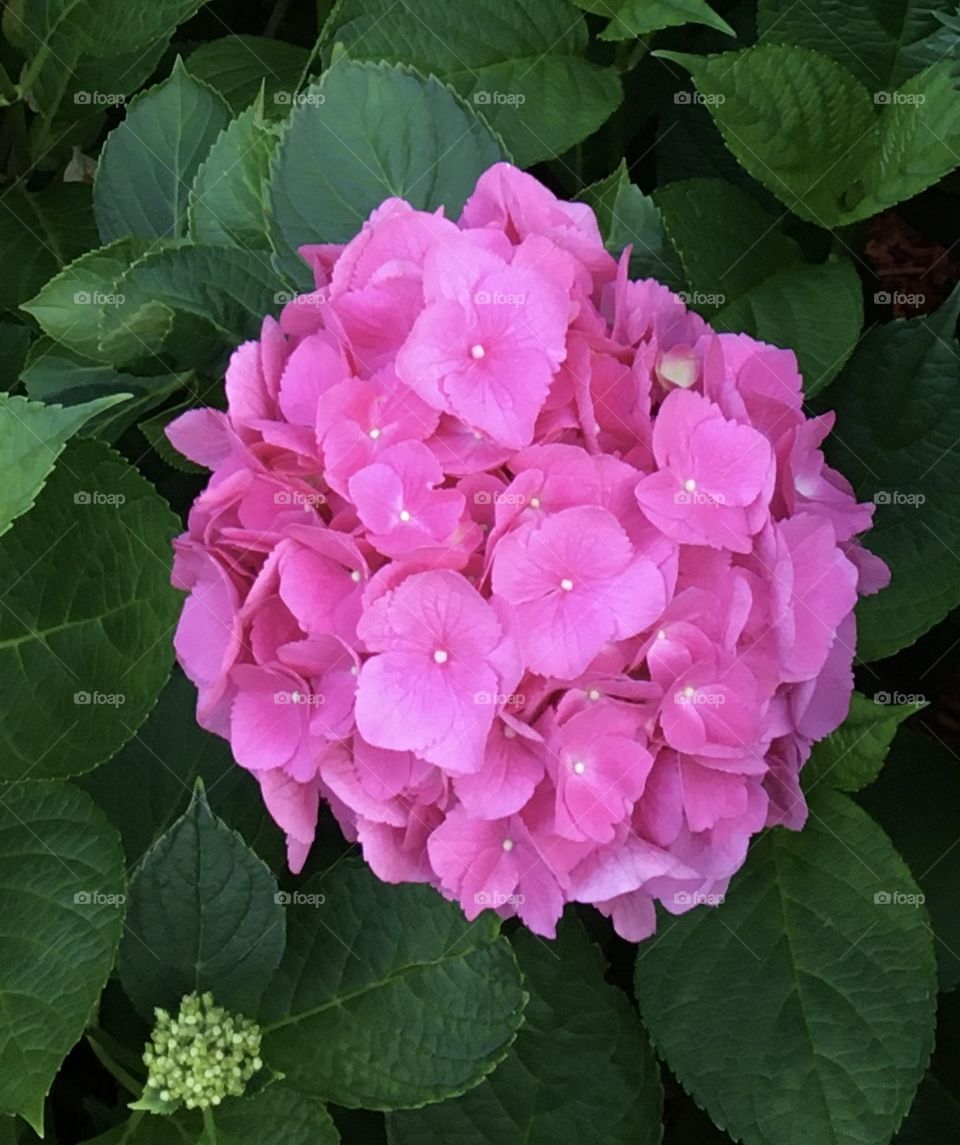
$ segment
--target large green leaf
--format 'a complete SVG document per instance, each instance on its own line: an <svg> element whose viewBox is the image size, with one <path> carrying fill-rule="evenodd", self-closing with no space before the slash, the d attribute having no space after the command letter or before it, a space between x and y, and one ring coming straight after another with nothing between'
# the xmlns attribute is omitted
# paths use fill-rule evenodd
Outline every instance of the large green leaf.
<svg viewBox="0 0 960 1145"><path fill-rule="evenodd" d="M34 318L52 339L69 347L76 352L94 358L100 357L99 343L102 315L105 307L119 305L114 285L132 263L138 260L150 247L146 240L128 237L87 252L68 264L54 277L45 282L39 292L20 307Z"/></svg>
<svg viewBox="0 0 960 1145"><path fill-rule="evenodd" d="M928 0L819 0L814 10L792 0L759 0L757 8L758 35L765 42L794 44L817 50L837 60L860 78L872 91L893 90L902 82L924 68L942 59L957 46L957 33L939 16L957 6L949 2L933 3Z"/></svg>
<svg viewBox="0 0 960 1145"><path fill-rule="evenodd" d="M828 228L864 219L921 191L957 166L960 149L960 118L956 114L958 91L950 60L944 60L900 86L896 93L873 94L846 68L821 53L792 45L760 44L739 52L704 57L667 52L657 53L688 68L728 147L747 171L801 217Z"/></svg>
<svg viewBox="0 0 960 1145"><path fill-rule="evenodd" d="M202 778L211 809L239 833L270 864L279 869L284 857L283 837L266 812L255 778L234 761L227 741L200 728L195 717L197 696L194 685L176 667L144 726L110 761L78 780L120 829L129 864L134 867L150 847L186 809L196 778Z"/></svg>
<svg viewBox="0 0 960 1145"><path fill-rule="evenodd" d="M876 693L872 700L854 691L848 716L838 729L815 745L803 772L803 784L808 790L822 780L832 787L847 791L856 791L874 781L880 772L899 726L904 720L918 711L923 702L916 697L900 697L883 692Z"/></svg>
<svg viewBox="0 0 960 1145"><path fill-rule="evenodd" d="M827 441L828 458L852 483L860 498L877 502L875 525L868 538L868 547L890 564L892 584L876 596L865 598L858 607L858 655L867 661L887 656L910 644L960 602L960 461L954 446L960 436L960 405L957 400L960 371L955 334L960 302L960 289L936 314L888 323L867 332L831 393L838 417L836 430Z"/></svg>
<svg viewBox="0 0 960 1145"><path fill-rule="evenodd" d="M960 984L960 919L956 907L957 886L960 881L960 848L957 844L956 810L960 797L960 760L936 738L905 728L897 736L884 769L877 781L860 795L859 800L880 822L908 863L923 893L937 940L935 944L942 990L950 990Z"/></svg>
<svg viewBox="0 0 960 1145"><path fill-rule="evenodd" d="M216 139L230 121L230 109L219 93L192 78L179 59L170 77L132 101L123 122L109 135L99 158L94 197L94 211L103 243L133 235L142 238L175 238L186 233L188 197L194 176Z"/></svg>
<svg viewBox="0 0 960 1145"><path fill-rule="evenodd" d="M33 782L0 788L0 1011L0 1114L21 1114L42 1134L44 1098L66 1053L81 1036L111 969L121 930L125 887L122 849L115 831L86 794L59 782Z"/></svg>
<svg viewBox="0 0 960 1145"><path fill-rule="evenodd" d="M404 63L445 80L479 109L500 134L519 166L558 156L596 130L615 110L623 97L617 72L585 59L588 37L585 21L574 12L567 0L474 0L468 5L439 5L429 0L340 0L323 32L326 44L343 46L351 58Z"/></svg>
<svg viewBox="0 0 960 1145"><path fill-rule="evenodd" d="M631 245L630 274L633 278L655 277L660 281L678 288L682 285L675 251L664 234L661 215L653 199L630 181L625 160L607 178L584 189L577 198L593 207L607 249L618 257L627 245Z"/></svg>
<svg viewBox="0 0 960 1145"><path fill-rule="evenodd" d="M184 994L211 990L218 1004L246 1014L254 1013L282 956L285 939L285 917L274 876L243 840L212 813L201 785L187 810L144 856L132 881L126 931L120 952L119 969L123 987L140 1012L148 1018L156 1006L175 1009Z"/></svg>
<svg viewBox="0 0 960 1145"><path fill-rule="evenodd" d="M768 343L795 350L804 379L806 396L814 395L835 377L852 351L860 333L863 315L861 283L852 263L844 257L811 266L804 261L800 245L781 231L778 220L743 190L723 180L700 178L670 184L656 191L655 200L662 212L664 227L683 264L689 289L685 295L693 307L708 316L717 331L748 333Z"/></svg>
<svg viewBox="0 0 960 1145"><path fill-rule="evenodd" d="M734 35L734 31L727 22L715 13L705 0L573 0L576 6L595 14L609 18L610 22L601 33L601 39L621 40L643 36L662 29L693 23L702 24L729 35Z"/></svg>
<svg viewBox="0 0 960 1145"><path fill-rule="evenodd" d="M478 1083L504 1057L520 1023L525 998L513 953L491 911L469 925L456 905L446 902L433 889L418 885L390 886L379 881L365 866L345 861L327 874L304 882L288 912L287 951L262 1005L265 1064L283 1073L289 1085L298 1091L345 1106L384 1109L412 1107L458 1095Z"/></svg>
<svg viewBox="0 0 960 1145"><path fill-rule="evenodd" d="M267 113L289 111L300 78L308 64L310 54L307 49L278 40L246 35L231 35L204 43L189 54L188 63L191 74L219 91L236 113L253 103L263 83L265 89Z"/></svg>
<svg viewBox="0 0 960 1145"><path fill-rule="evenodd" d="M264 120L262 98L258 100L234 119L216 141L198 171L190 192L190 234L199 242L235 244L242 247L270 249L265 222L265 187L271 158L278 141L278 133Z"/></svg>
<svg viewBox="0 0 960 1145"><path fill-rule="evenodd" d="M59 405L45 405L23 397L0 393L0 536L7 531L15 518L30 509L70 437L96 414L127 399L125 394L103 397L85 403L64 408Z"/></svg>
<svg viewBox="0 0 960 1145"><path fill-rule="evenodd" d="M547 944L526 931L518 931L513 943L530 997L520 1033L505 1060L485 1081L459 1098L419 1110L388 1115L390 1145L495 1145L522 1140L527 1145L596 1145L660 1145L662 1092L657 1063L625 994L604 982L605 960L572 914L559 924L557 941Z"/></svg>
<svg viewBox="0 0 960 1145"><path fill-rule="evenodd" d="M806 827L797 834L777 827L756 843L721 907L697 908L676 919L664 919L658 937L638 950L635 982L641 1012L655 1044L681 1082L719 1125L747 1145L808 1145L811 1141L845 1145L870 1145L889 1140L911 1102L933 1045L936 978L931 938L919 892L907 868L879 827L846 796L819 788Z"/></svg>
<svg viewBox="0 0 960 1145"><path fill-rule="evenodd" d="M4 252L4 273L0 279L0 310L14 310L23 302L34 295L53 274L97 242L91 207L91 187L78 183L52 185L41 192L24 192L13 188L0 195L0 244Z"/></svg>
<svg viewBox="0 0 960 1145"><path fill-rule="evenodd" d="M287 296L284 281L277 276L265 252L225 246L200 245L158 249L132 265L113 285L114 304L101 309L100 353L115 365L149 373L172 369L209 369L213 374L236 344L259 335L264 314L276 311Z"/></svg>
<svg viewBox="0 0 960 1145"><path fill-rule="evenodd" d="M168 675L172 658L171 635L179 600L169 583L170 539L180 525L167 506L131 465L100 442L75 441L65 450L31 512L0 540L0 581L5 587L0 615L0 688L5 698L0 718L0 778L13 779L80 774L108 758L133 734L149 712Z"/></svg>
<svg viewBox="0 0 960 1145"><path fill-rule="evenodd" d="M404 197L418 208L433 209L443 204L449 214L456 216L483 170L504 157L500 145L485 124L440 81L384 64L356 64L341 60L300 96L274 159L269 191L278 255L286 271L308 287L313 279L295 253L300 244L351 239L369 214L388 196Z"/></svg>

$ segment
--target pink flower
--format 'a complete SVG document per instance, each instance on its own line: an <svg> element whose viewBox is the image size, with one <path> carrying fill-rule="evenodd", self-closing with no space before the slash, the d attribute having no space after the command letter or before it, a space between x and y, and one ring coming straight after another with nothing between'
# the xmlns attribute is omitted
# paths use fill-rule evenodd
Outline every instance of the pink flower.
<svg viewBox="0 0 960 1145"><path fill-rule="evenodd" d="M587 205L563 202L530 175L499 163L482 176L457 222L391 198L349 243L303 247L317 289L290 302L232 355L226 374L227 410L189 410L170 425L169 436L180 452L213 471L174 547L174 583L188 594L174 640L178 658L198 690L197 721L230 741L234 759L257 778L267 809L286 835L290 870L304 867L323 802L381 880L427 882L473 917L488 908L551 937L567 902L592 903L628 940L641 941L655 931L657 902L674 915L721 900L755 833L775 823L799 830L807 814L800 773L814 743L843 722L852 693L857 595L882 589L889 571L858 542L873 514L822 455L833 418L806 419L795 355L744 335L717 334L663 284L629 280L629 251L614 262Z"/></svg>
<svg viewBox="0 0 960 1145"><path fill-rule="evenodd" d="M624 530L609 512L598 507L569 508L509 533L497 546L493 567L493 592L522 612L523 622L518 625L518 637L526 660L536 672L570 678L580 675L608 641L629 637L654 623L665 605L666 593L662 575L651 561L635 552Z"/></svg>

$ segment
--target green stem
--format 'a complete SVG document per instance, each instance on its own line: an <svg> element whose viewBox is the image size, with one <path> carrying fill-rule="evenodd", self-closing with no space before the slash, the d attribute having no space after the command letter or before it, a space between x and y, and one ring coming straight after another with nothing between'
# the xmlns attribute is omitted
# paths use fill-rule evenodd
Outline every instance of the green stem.
<svg viewBox="0 0 960 1145"><path fill-rule="evenodd" d="M113 1055L99 1038L97 1031L88 1031L86 1037L91 1048L101 1065L134 1097L139 1097L143 1089L143 1082L135 1077L116 1061Z"/></svg>
<svg viewBox="0 0 960 1145"><path fill-rule="evenodd" d="M204 1107L202 1111L205 1137L209 1145L216 1145L218 1139L215 1121L213 1112L210 1107Z"/></svg>
<svg viewBox="0 0 960 1145"><path fill-rule="evenodd" d="M18 89L11 79L4 65L0 62L0 97L10 105L20 102L20 94Z"/></svg>

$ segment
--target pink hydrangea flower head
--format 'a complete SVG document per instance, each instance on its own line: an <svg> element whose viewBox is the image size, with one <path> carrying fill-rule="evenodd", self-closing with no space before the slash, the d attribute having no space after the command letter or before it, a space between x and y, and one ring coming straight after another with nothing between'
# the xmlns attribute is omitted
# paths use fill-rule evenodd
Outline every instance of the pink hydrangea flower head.
<svg viewBox="0 0 960 1145"><path fill-rule="evenodd" d="M488 908L551 937L567 902L593 903L632 942L654 933L658 905L677 914L723 895L754 834L769 825L801 829L807 812L799 775L814 743L840 724L850 703L857 595L883 588L889 573L859 542L873 515L822 455L833 417L806 418L795 356L744 335L717 334L664 285L629 279L628 255L611 258L589 206L564 202L530 175L502 163L483 174L458 220L392 199L381 205L351 242L303 247L316 287L263 321L260 338L237 347L226 371L227 411L191 409L168 427L175 448L213 472L175 546L173 582L188 594L174 640L179 661L198 690L197 719L230 742L235 760L257 778L266 808L285 834L291 870L304 867L323 802L378 876L387 882L426 881L472 918Z"/></svg>

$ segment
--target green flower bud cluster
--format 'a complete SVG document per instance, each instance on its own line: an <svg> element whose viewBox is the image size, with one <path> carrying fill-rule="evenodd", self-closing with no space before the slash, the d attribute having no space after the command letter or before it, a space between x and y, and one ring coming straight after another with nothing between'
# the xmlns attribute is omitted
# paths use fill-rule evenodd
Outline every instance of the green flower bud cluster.
<svg viewBox="0 0 960 1145"><path fill-rule="evenodd" d="M188 1109L202 1109L218 1105L226 1096L242 1096L248 1081L263 1065L260 1057L261 1029L255 1022L241 1015L232 1014L214 1003L211 993L184 995L178 1013L173 1019L166 1010L157 1007L155 1027L144 1053L144 1062L148 1070L147 1089L153 1091L165 1105L182 1102Z"/></svg>

